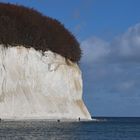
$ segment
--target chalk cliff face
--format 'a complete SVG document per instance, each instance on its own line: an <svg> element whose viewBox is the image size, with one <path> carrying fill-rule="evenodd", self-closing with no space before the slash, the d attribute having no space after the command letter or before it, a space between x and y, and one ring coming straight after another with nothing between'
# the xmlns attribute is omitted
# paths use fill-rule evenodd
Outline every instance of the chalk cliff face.
<svg viewBox="0 0 140 140"><path fill-rule="evenodd" d="M11 47L11 46L5 48L3 45L0 45L0 118L15 119L78 119L79 117L82 119L92 119L82 99L82 83L81 72L77 64L72 62L57 54L50 51L47 51L43 53L32 48L26 48L22 46Z"/></svg>

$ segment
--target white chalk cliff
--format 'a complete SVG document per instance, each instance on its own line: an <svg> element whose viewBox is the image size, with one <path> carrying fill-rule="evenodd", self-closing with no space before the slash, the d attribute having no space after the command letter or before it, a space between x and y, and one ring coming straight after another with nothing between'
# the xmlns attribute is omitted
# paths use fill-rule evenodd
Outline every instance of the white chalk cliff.
<svg viewBox="0 0 140 140"><path fill-rule="evenodd" d="M0 118L11 119L78 119L79 117L82 119L92 119L82 99L82 81L81 72L77 64L72 62L57 54L50 51L46 51L42 56L42 52L37 51L32 48L26 48L22 46L10 47L3 47L3 45L0 45Z"/></svg>

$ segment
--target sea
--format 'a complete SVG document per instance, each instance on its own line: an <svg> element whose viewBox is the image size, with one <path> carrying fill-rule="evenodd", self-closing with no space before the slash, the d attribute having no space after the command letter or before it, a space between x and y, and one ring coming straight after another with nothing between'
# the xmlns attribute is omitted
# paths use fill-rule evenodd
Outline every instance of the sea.
<svg viewBox="0 0 140 140"><path fill-rule="evenodd" d="M90 121L70 122L72 121L66 122L62 122L60 119L60 122L56 121L38 120L40 121L10 121L2 120L0 123L0 140L140 140L140 118L130 117L96 117L94 121Z"/></svg>

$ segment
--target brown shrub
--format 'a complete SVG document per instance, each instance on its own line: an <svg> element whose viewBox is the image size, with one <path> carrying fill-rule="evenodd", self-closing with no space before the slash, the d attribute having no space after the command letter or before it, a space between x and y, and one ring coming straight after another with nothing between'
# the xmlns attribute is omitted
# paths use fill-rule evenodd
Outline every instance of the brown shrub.
<svg viewBox="0 0 140 140"><path fill-rule="evenodd" d="M43 52L47 50L50 50L59 54L63 56L67 59L69 59L74 62L78 62L80 60L81 54L80 46L78 42L72 34L58 21L49 17L45 16L33 9L27 8L23 6L21 6L10 4L0 3L0 44L4 44L5 46L10 45L14 45L12 46L19 45L23 45L28 48L31 47L35 48L37 50L42 50Z"/></svg>

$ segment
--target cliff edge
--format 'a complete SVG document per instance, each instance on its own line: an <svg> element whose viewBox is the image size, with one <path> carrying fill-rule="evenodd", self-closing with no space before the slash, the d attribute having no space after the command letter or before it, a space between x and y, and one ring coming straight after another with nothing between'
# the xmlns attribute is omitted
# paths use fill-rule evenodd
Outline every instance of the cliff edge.
<svg viewBox="0 0 140 140"><path fill-rule="evenodd" d="M0 3L0 118L15 119L79 119L77 118L90 120L91 117L82 99L82 83L81 72L77 64L80 60L81 56L81 51L79 42L76 39L60 22L55 19L48 17L33 9L22 6L6 3Z"/></svg>
<svg viewBox="0 0 140 140"><path fill-rule="evenodd" d="M54 53L50 51L47 51L43 53L32 48L26 48L23 46L9 47L11 46L5 48L3 45L0 45L0 118L11 119L78 119L79 117L82 119L92 119L82 99L82 83L81 72L77 64L65 59L65 58L58 54Z"/></svg>

